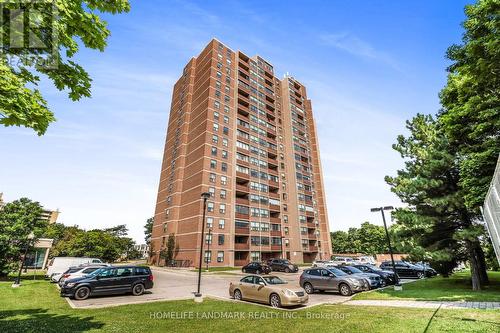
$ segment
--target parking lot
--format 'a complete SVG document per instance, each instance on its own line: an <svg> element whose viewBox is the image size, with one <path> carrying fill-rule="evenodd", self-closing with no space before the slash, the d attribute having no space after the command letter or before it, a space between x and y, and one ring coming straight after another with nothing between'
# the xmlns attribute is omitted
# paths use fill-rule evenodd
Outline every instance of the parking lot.
<svg viewBox="0 0 500 333"><path fill-rule="evenodd" d="M188 299L193 297L193 293L197 287L197 272L189 270L167 270L159 268L153 268L154 282L154 288L150 290L145 294L140 296L125 295L117 296L111 296L93 297L83 301L67 300L73 308L92 308L114 306L128 304L170 300ZM219 273L203 273L202 278L201 291L204 296L209 296L229 300L230 298L228 293L229 283L239 281L244 274L240 272L221 272ZM326 292L324 293L316 293L310 296L307 306L311 306L326 303L340 303L349 300L351 297L345 297L333 292ZM290 273L272 272L276 275L289 282L289 284L298 286L298 281L301 273L301 269L298 273Z"/></svg>

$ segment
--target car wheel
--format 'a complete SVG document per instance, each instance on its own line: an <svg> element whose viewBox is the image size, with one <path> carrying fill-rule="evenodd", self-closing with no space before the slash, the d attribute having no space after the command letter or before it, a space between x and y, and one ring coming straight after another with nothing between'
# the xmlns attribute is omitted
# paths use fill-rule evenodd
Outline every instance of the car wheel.
<svg viewBox="0 0 500 333"><path fill-rule="evenodd" d="M344 283L342 283L339 287L340 294L343 296L350 296L352 293L350 286Z"/></svg>
<svg viewBox="0 0 500 333"><path fill-rule="evenodd" d="M143 294L145 289L143 284L141 283L137 283L139 284L134 285L132 289L132 294L135 296L139 296Z"/></svg>
<svg viewBox="0 0 500 333"><path fill-rule="evenodd" d="M256 272L257 275L260 275L261 274L260 270L257 269Z"/></svg>
<svg viewBox="0 0 500 333"><path fill-rule="evenodd" d="M286 273L290 273L290 270L287 266L284 271Z"/></svg>
<svg viewBox="0 0 500 333"><path fill-rule="evenodd" d="M312 285L309 283L305 283L303 287L307 294L310 294L314 293L314 289Z"/></svg>
<svg viewBox="0 0 500 333"><path fill-rule="evenodd" d="M422 272L418 272L417 274L417 278L420 279L424 278L424 274Z"/></svg>
<svg viewBox="0 0 500 333"><path fill-rule="evenodd" d="M242 300L242 295L240 290L238 289L236 289L233 294L234 299L237 300Z"/></svg>
<svg viewBox="0 0 500 333"><path fill-rule="evenodd" d="M271 307L276 308L280 308L281 306L281 302L280 297L276 294L274 293L270 295L270 303Z"/></svg>
<svg viewBox="0 0 500 333"><path fill-rule="evenodd" d="M84 300L88 298L90 294L90 288L85 286L78 288L75 293L74 298L77 300Z"/></svg>

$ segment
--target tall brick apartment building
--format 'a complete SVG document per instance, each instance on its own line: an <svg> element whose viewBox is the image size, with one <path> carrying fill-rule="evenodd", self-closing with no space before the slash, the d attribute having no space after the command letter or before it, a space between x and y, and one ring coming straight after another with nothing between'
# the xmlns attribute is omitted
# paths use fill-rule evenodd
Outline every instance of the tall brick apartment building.
<svg viewBox="0 0 500 333"><path fill-rule="evenodd" d="M281 80L275 76L272 65L258 56L250 57L240 51L233 51L214 38L199 55L188 62L174 87L152 233L152 256L149 260L154 264L164 264L159 252L166 247L169 234L174 234L176 241L175 259L198 266L203 202L199 194L210 191L211 196L208 200L205 232L204 258L213 266L241 266L252 260L264 260L275 257L285 257L296 263L329 258L332 252L316 130L310 101L303 85L290 76Z"/></svg>

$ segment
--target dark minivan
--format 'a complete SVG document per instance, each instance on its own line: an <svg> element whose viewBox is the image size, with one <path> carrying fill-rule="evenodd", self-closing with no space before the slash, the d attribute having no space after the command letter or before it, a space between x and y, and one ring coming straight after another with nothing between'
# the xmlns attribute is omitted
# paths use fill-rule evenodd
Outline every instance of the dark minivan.
<svg viewBox="0 0 500 333"><path fill-rule="evenodd" d="M67 280L62 284L60 294L78 300L82 300L86 299L90 296L118 294L131 293L137 296L143 294L145 290L153 288L153 276L149 267L139 266L112 266L99 269L85 276Z"/></svg>

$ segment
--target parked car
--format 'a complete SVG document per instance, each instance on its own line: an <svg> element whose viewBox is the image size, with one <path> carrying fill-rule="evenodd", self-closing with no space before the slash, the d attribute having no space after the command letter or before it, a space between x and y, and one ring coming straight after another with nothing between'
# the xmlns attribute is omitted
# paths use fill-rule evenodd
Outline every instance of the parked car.
<svg viewBox="0 0 500 333"><path fill-rule="evenodd" d="M376 263L376 262L373 256L360 256L355 259L355 263L358 264L364 264L375 265Z"/></svg>
<svg viewBox="0 0 500 333"><path fill-rule="evenodd" d="M317 260L312 262L312 267L327 267L328 265L332 265L336 264L332 261L328 260Z"/></svg>
<svg viewBox="0 0 500 333"><path fill-rule="evenodd" d="M61 275L71 267L75 267L82 264L86 264L90 263L99 264L104 263L100 259L96 258L76 257L53 257L49 262L46 277L51 278L56 274L60 274ZM58 281L52 281L57 282Z"/></svg>
<svg viewBox="0 0 500 333"><path fill-rule="evenodd" d="M76 267L72 267L65 271L59 279L55 280L59 274L57 274L53 275L52 280L54 280L54 282L58 282L60 285L65 281L63 280L70 279L80 277L87 275L103 267L109 266L109 264L84 264Z"/></svg>
<svg viewBox="0 0 500 333"><path fill-rule="evenodd" d="M437 275L438 274L436 270L431 267L429 267L431 266L427 263L418 262L414 264L414 265L421 268L425 271L425 276L428 277L432 277Z"/></svg>
<svg viewBox="0 0 500 333"><path fill-rule="evenodd" d="M299 287L291 286L285 281L276 276L271 275L267 276L249 275L243 278L237 283L230 283L229 288L229 295L237 300L248 300L268 304L274 307L279 307L292 306L306 304L309 298L303 288Z"/></svg>
<svg viewBox="0 0 500 333"><path fill-rule="evenodd" d="M394 285L396 282L396 276L393 271L382 270L382 269L373 265L363 265L357 264L352 266L360 270L365 273L371 273L379 275L382 279L385 285Z"/></svg>
<svg viewBox="0 0 500 333"><path fill-rule="evenodd" d="M272 259L268 260L267 264L271 269L273 271L279 271L287 273L289 273L294 272L292 273L298 272L298 266L290 262L289 260L285 259Z"/></svg>
<svg viewBox="0 0 500 333"><path fill-rule="evenodd" d="M268 274L271 272L271 268L267 265L260 262L251 262L241 268L243 273L247 273L262 274L260 273Z"/></svg>
<svg viewBox="0 0 500 333"><path fill-rule="evenodd" d="M354 264L355 262L353 258L349 257L334 257L333 260L332 260L335 265L343 265Z"/></svg>
<svg viewBox="0 0 500 333"><path fill-rule="evenodd" d="M143 294L145 290L153 288L153 276L149 267L139 266L112 266L101 268L87 275L72 279L67 279L62 283L60 292L61 296L71 297L77 300L83 300L95 295L105 295L131 293L137 296Z"/></svg>
<svg viewBox="0 0 500 333"><path fill-rule="evenodd" d="M385 282L381 277L380 275L373 273L366 273L353 266L345 265L340 265L336 267L336 268L340 270L349 275L354 275L363 277L367 279L370 285L370 289L378 288L381 287L385 286Z"/></svg>
<svg viewBox="0 0 500 333"><path fill-rule="evenodd" d="M424 271L425 270L421 267L416 266L404 261L395 261L395 265L396 271L399 277L404 278L415 278L415 277L420 279L425 277ZM384 261L380 266L381 269L388 270L393 270L392 261Z"/></svg>
<svg viewBox="0 0 500 333"><path fill-rule="evenodd" d="M300 286L302 286L307 293L310 294L317 290L322 291L337 291L344 296L350 296L352 293L371 289L369 283L365 277L350 275L336 268L331 267L329 268L312 268L304 270L300 277L299 282Z"/></svg>

